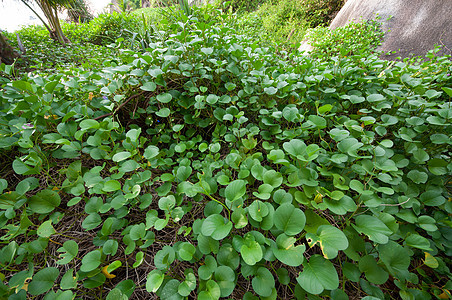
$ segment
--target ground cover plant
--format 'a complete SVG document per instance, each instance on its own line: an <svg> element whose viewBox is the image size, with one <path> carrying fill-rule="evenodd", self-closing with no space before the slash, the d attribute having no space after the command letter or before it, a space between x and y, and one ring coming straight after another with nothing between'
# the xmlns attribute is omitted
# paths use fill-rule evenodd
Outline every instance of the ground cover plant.
<svg viewBox="0 0 452 300"><path fill-rule="evenodd" d="M118 49L116 59L107 59L100 65L56 70L53 74L24 73L17 79L11 66L1 65L0 116L1 177L0 182L0 297L14 299L151 299L226 299L322 299L442 299L451 296L451 177L452 68L450 59L429 54L427 61L390 62L359 51L350 56L319 59L260 45L255 39L239 34L230 28L180 14L177 21L164 24L164 36L154 30L145 50Z"/></svg>

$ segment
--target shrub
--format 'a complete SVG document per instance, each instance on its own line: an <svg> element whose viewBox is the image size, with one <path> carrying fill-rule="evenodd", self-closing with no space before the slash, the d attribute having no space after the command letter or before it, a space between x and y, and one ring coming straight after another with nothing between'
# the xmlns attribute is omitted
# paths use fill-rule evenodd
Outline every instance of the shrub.
<svg viewBox="0 0 452 300"><path fill-rule="evenodd" d="M333 56L337 56L341 57L353 55L369 55L375 52L377 47L380 45L384 37L384 33L381 28L381 24L378 20L362 20L359 22L352 22L344 26L332 30L324 27L319 27L309 30L306 36L306 38L314 49L315 55L325 58Z"/></svg>
<svg viewBox="0 0 452 300"><path fill-rule="evenodd" d="M338 11L342 5L344 1L322 0L284 0L280 1L269 1L262 4L256 12L246 13L238 17L241 19L237 24L238 28L249 34L257 34L264 40L269 40L281 43L295 44L303 40L307 29L323 24L328 24L334 12Z"/></svg>

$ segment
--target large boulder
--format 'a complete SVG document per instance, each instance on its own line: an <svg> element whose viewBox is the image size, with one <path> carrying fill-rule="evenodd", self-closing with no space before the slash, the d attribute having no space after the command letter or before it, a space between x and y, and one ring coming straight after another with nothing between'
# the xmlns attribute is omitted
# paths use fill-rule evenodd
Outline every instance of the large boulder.
<svg viewBox="0 0 452 300"><path fill-rule="evenodd" d="M404 57L408 57L414 55L424 55L428 51L433 49L435 44L443 46L440 54L452 54L452 0L348 0L333 20L330 26L331 30L345 25L353 20L358 21L361 17L365 19L373 19L378 15L381 19L385 33L385 37L383 43L379 49L386 52L395 50L398 52L385 57L389 60L399 56Z"/></svg>

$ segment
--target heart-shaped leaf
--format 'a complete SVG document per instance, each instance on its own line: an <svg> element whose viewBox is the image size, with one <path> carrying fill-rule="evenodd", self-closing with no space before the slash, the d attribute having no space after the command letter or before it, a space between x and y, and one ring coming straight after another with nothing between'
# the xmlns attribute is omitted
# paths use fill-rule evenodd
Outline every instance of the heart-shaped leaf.
<svg viewBox="0 0 452 300"><path fill-rule="evenodd" d="M297 278L297 281L304 290L312 294L319 294L325 290L333 290L337 288L339 284L338 276L336 270L331 262L325 259L319 255L314 255L310 257L309 261L303 264L303 270Z"/></svg>
<svg viewBox="0 0 452 300"><path fill-rule="evenodd" d="M275 286L275 282L274 278L272 274L267 268L261 267L257 270L255 277L252 280L252 286L255 292L259 295L263 297L269 297L272 293L272 291Z"/></svg>
<svg viewBox="0 0 452 300"><path fill-rule="evenodd" d="M308 245L311 247L318 243L322 251L325 258L330 259L335 258L338 254L338 250L344 250L349 246L348 240L344 233L336 227L329 225L322 225L318 227L316 234L310 234L308 233L306 237L310 240Z"/></svg>
<svg viewBox="0 0 452 300"><path fill-rule="evenodd" d="M226 188L225 191L225 195L226 199L232 202L240 198L245 194L246 190L246 182L243 180L235 180L231 182L230 182Z"/></svg>
<svg viewBox="0 0 452 300"><path fill-rule="evenodd" d="M281 230L286 234L290 236L296 235L302 231L306 223L306 218L303 212L299 208L295 208L292 204L287 203L278 207L275 212L274 217L274 223L277 228Z"/></svg>
<svg viewBox="0 0 452 300"><path fill-rule="evenodd" d="M222 216L218 214L213 214L208 217L204 220L201 232L204 236L209 236L216 240L222 240L228 235L232 228L233 224Z"/></svg>
<svg viewBox="0 0 452 300"><path fill-rule="evenodd" d="M39 295L44 293L51 289L53 286L60 273L58 269L54 267L48 267L39 271L34 275L32 280L28 286L28 292L32 295Z"/></svg>
<svg viewBox="0 0 452 300"><path fill-rule="evenodd" d="M54 191L45 189L39 192L35 195L29 198L29 205L32 211L39 214L46 214L52 212L55 208L59 206L61 202L60 196Z"/></svg>
<svg viewBox="0 0 452 300"><path fill-rule="evenodd" d="M276 240L276 244L271 246L272 251L276 258L283 263L289 266L297 267L303 263L304 259L303 254L306 248L306 245L301 245L295 246L296 239L288 236L284 234L280 234Z"/></svg>

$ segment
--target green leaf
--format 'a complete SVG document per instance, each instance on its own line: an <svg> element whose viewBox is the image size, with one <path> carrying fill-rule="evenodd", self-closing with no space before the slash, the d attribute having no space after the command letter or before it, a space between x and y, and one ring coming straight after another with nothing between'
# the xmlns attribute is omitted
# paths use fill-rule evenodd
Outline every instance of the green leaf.
<svg viewBox="0 0 452 300"><path fill-rule="evenodd" d="M120 169L119 167L119 171L124 173L131 172L136 170L141 166L134 160L128 160L122 163Z"/></svg>
<svg viewBox="0 0 452 300"><path fill-rule="evenodd" d="M375 258L370 255L366 255L359 260L359 271L364 272L367 280L375 284L383 284L388 280L389 276L387 272L379 266L378 266L376 261Z"/></svg>
<svg viewBox="0 0 452 300"><path fill-rule="evenodd" d="M135 261L132 267L135 268L136 268L141 265L144 259L144 252L140 251L136 253L136 256Z"/></svg>
<svg viewBox="0 0 452 300"><path fill-rule="evenodd" d="M175 279L171 279L164 285L161 291L160 298L160 299L177 300L182 300L183 298L178 292L178 288L180 284L180 282L179 281Z"/></svg>
<svg viewBox="0 0 452 300"><path fill-rule="evenodd" d="M246 181L242 180L235 180L231 182L228 185L225 190L225 195L226 199L232 202L242 197L246 192Z"/></svg>
<svg viewBox="0 0 452 300"><path fill-rule="evenodd" d="M260 199L265 200L269 199L271 196L271 192L272 192L274 188L269 184L263 184L258 187L258 192L253 192L253 195Z"/></svg>
<svg viewBox="0 0 452 300"><path fill-rule="evenodd" d="M269 95L273 95L277 93L278 89L277 89L274 87L266 87L268 88L264 88L264 92Z"/></svg>
<svg viewBox="0 0 452 300"><path fill-rule="evenodd" d="M385 100L385 97L383 95L379 94L369 94L371 95L367 96L367 101L370 102L377 102Z"/></svg>
<svg viewBox="0 0 452 300"><path fill-rule="evenodd" d="M7 188L8 184L8 182L4 179L0 179L0 194L4 192L3 191Z"/></svg>
<svg viewBox="0 0 452 300"><path fill-rule="evenodd" d="M119 289L124 294L129 298L130 298L136 287L135 283L130 279L126 279L128 280L124 280L117 284L115 288Z"/></svg>
<svg viewBox="0 0 452 300"><path fill-rule="evenodd" d="M411 259L409 250L405 248L393 241L390 241L386 244L378 246L378 250L381 260L385 265L390 274L397 277L402 280L407 279L409 275L408 267L409 269Z"/></svg>
<svg viewBox="0 0 452 300"><path fill-rule="evenodd" d="M112 158L113 161L116 162L120 162L127 159L133 155L131 153L127 151L123 151L123 152L116 153Z"/></svg>
<svg viewBox="0 0 452 300"><path fill-rule="evenodd" d="M157 95L157 97L156 97L159 102L163 103L167 103L171 101L172 99L172 95L168 93L165 93Z"/></svg>
<svg viewBox="0 0 452 300"><path fill-rule="evenodd" d="M130 299L119 289L117 288L113 288L108 294L106 298L106 300L126 300Z"/></svg>
<svg viewBox="0 0 452 300"><path fill-rule="evenodd" d="M13 87L23 91L28 91L26 92L34 93L34 90L32 86L29 82L25 81L13 81L12 85Z"/></svg>
<svg viewBox="0 0 452 300"><path fill-rule="evenodd" d="M168 195L170 196L163 197L159 199L158 204L158 205L161 210L168 211L168 212L172 210L175 207L176 201L175 197L172 195Z"/></svg>
<svg viewBox="0 0 452 300"><path fill-rule="evenodd" d="M438 228L436 225L436 220L433 218L429 216L421 215L423 216L419 216L418 219L419 226L423 229L427 231L433 231L431 232L438 230Z"/></svg>
<svg viewBox="0 0 452 300"><path fill-rule="evenodd" d="M212 105L216 103L217 103L217 102L219 98L218 96L213 94L209 94L206 98L206 102Z"/></svg>
<svg viewBox="0 0 452 300"><path fill-rule="evenodd" d="M221 294L221 290L219 286L215 281L211 280L208 280L205 286L205 290L200 292L198 295L198 300L217 300L220 298Z"/></svg>
<svg viewBox="0 0 452 300"><path fill-rule="evenodd" d="M417 184L422 184L427 182L428 178L428 177L427 173L418 171L419 170L411 170L407 175L407 177Z"/></svg>
<svg viewBox="0 0 452 300"><path fill-rule="evenodd" d="M159 148L155 146L151 145L145 149L145 150L143 155L145 159L150 160L155 157L159 154Z"/></svg>
<svg viewBox="0 0 452 300"><path fill-rule="evenodd" d="M272 294L272 290L275 286L275 282L274 278L272 274L267 268L261 267L257 270L255 277L252 280L252 286L255 292L259 295L263 297L268 297Z"/></svg>
<svg viewBox="0 0 452 300"><path fill-rule="evenodd" d="M28 286L28 292L32 295L39 295L44 293L51 289L54 285L56 280L60 273L58 269L54 267L48 267L41 270L34 275L32 280Z"/></svg>
<svg viewBox="0 0 452 300"><path fill-rule="evenodd" d="M417 234L410 234L405 240L406 245L420 249L428 251L433 251L430 246L430 244L429 240Z"/></svg>
<svg viewBox="0 0 452 300"><path fill-rule="evenodd" d="M225 85L226 89L229 91L231 91L235 89L236 88L236 84L229 82L228 81Z"/></svg>
<svg viewBox="0 0 452 300"><path fill-rule="evenodd" d="M306 248L306 245L301 245L295 246L296 239L288 236L284 234L280 234L276 240L276 244L271 246L272 251L276 258L283 263L289 266L297 267L303 263L304 259L303 254Z"/></svg>
<svg viewBox="0 0 452 300"><path fill-rule="evenodd" d="M187 180L192 173L193 169L189 166L181 166L177 169L176 176L176 177L180 182L185 181Z"/></svg>
<svg viewBox="0 0 452 300"><path fill-rule="evenodd" d="M358 140L354 138L346 138L339 142L337 146L340 151L344 153L346 153L350 156L354 157L358 157L357 151L365 144L358 142Z"/></svg>
<svg viewBox="0 0 452 300"><path fill-rule="evenodd" d="M162 108L154 114L156 114L156 115L160 117L165 118L169 116L171 112L170 109L165 107L166 108Z"/></svg>
<svg viewBox="0 0 452 300"><path fill-rule="evenodd" d="M83 287L90 289L93 289L102 285L105 283L106 279L105 275L101 273L97 273L97 274L84 280L83 285Z"/></svg>
<svg viewBox="0 0 452 300"><path fill-rule="evenodd" d="M176 257L175 255L175 251L173 247L166 245L168 246L165 246L155 254L154 259L154 264L156 268L161 270L166 269L173 263Z"/></svg>
<svg viewBox="0 0 452 300"><path fill-rule="evenodd" d="M276 272L278 277L278 281L282 284L284 285L288 285L290 282L290 278L288 270L285 268L280 268L276 270Z"/></svg>
<svg viewBox="0 0 452 300"><path fill-rule="evenodd" d="M235 287L235 283L236 275L232 269L230 267L226 266L219 266L215 271L214 275L215 281L219 285L221 293L220 297L228 297L233 291Z"/></svg>
<svg viewBox="0 0 452 300"><path fill-rule="evenodd" d="M185 280L180 284L178 288L178 292L181 296L186 297L196 288L196 277L194 274L192 269L185 269L184 272L185 276Z"/></svg>
<svg viewBox="0 0 452 300"><path fill-rule="evenodd" d="M34 270L33 264L29 264L29 269L18 272L12 276L9 280L9 285L10 287L16 289L14 290L19 290L23 288L32 278L32 277Z"/></svg>
<svg viewBox="0 0 452 300"><path fill-rule="evenodd" d="M346 277L352 281L355 282L359 282L361 275L361 273L357 265L353 263L346 262L342 264L342 271L345 276Z"/></svg>
<svg viewBox="0 0 452 300"><path fill-rule="evenodd" d="M163 282L164 278L164 274L159 270L155 269L156 270L153 270L148 274L146 284L146 289L148 292L155 293L160 287Z"/></svg>
<svg viewBox="0 0 452 300"><path fill-rule="evenodd" d="M292 204L287 203L278 207L275 212L274 217L274 223L276 227L281 230L286 234L290 236L296 235L302 231L306 223L306 218L303 212L299 208L295 208Z"/></svg>
<svg viewBox="0 0 452 300"><path fill-rule="evenodd" d="M99 122L95 120L91 119L86 119L80 122L80 127L82 130L97 129L99 128Z"/></svg>
<svg viewBox="0 0 452 300"><path fill-rule="evenodd" d="M351 225L360 233L366 234L373 241L380 244L385 244L387 243L392 232L382 221L374 216L366 215L360 215L355 218L355 224Z"/></svg>
<svg viewBox="0 0 452 300"><path fill-rule="evenodd" d="M344 233L336 227L329 225L319 225L316 235L307 233L307 237L310 248L311 247L318 243L322 251L325 258L330 259L335 258L338 254L338 250L344 250L349 246L348 240Z"/></svg>
<svg viewBox="0 0 452 300"><path fill-rule="evenodd" d="M111 192L116 191L121 189L121 185L119 181L115 180L110 180L106 182L105 181L103 188L101 189L105 192Z"/></svg>
<svg viewBox="0 0 452 300"><path fill-rule="evenodd" d="M222 216L218 214L213 214L206 218L203 223L201 233L207 237L211 237L216 240L220 240L224 239L228 235L232 228L233 224Z"/></svg>
<svg viewBox="0 0 452 300"><path fill-rule="evenodd" d="M60 288L64 290L69 289L75 289L77 286L77 281L78 277L77 273L76 276L73 276L74 269L69 269L63 276L60 283Z"/></svg>
<svg viewBox="0 0 452 300"><path fill-rule="evenodd" d="M452 96L452 88L446 87L442 87L442 90L446 92L451 98Z"/></svg>
<svg viewBox="0 0 452 300"><path fill-rule="evenodd" d="M263 180L264 184L266 184L270 185L274 188L276 188L280 186L282 184L283 180L282 174L273 170L269 170L263 173Z"/></svg>
<svg viewBox="0 0 452 300"><path fill-rule="evenodd" d="M39 192L35 195L29 198L29 205L31 209L34 213L42 214L46 214L52 212L55 208L59 206L61 202L60 196L54 191L45 189Z"/></svg>
<svg viewBox="0 0 452 300"><path fill-rule="evenodd" d="M157 87L155 83L153 82L147 82L145 83L139 88L145 91L149 91L151 92L155 91L156 87Z"/></svg>
<svg viewBox="0 0 452 300"><path fill-rule="evenodd" d="M90 214L84 219L82 223L82 227L86 230L91 230L95 228L101 224L102 223L102 219L99 214L95 213L91 213L93 214Z"/></svg>
<svg viewBox="0 0 452 300"><path fill-rule="evenodd" d="M193 257L196 251L196 250L195 246L187 242L183 242L179 245L178 250L178 254L182 260L186 261L190 261Z"/></svg>
<svg viewBox="0 0 452 300"><path fill-rule="evenodd" d="M209 280L216 269L217 267L217 262L214 257L210 256L212 255L207 255L204 260L204 265L201 265L198 269L198 275L201 280Z"/></svg>
<svg viewBox="0 0 452 300"><path fill-rule="evenodd" d="M61 259L57 261L57 264L62 265L68 264L71 260L77 256L79 250L78 245L75 241L71 240L68 240L63 243L63 247L61 247L56 251L59 252L63 252L59 256Z"/></svg>
<svg viewBox="0 0 452 300"><path fill-rule="evenodd" d="M49 220L44 222L38 227L37 231L37 235L41 237L48 238L52 235L56 233L56 232L53 226L52 227L52 222L53 221Z"/></svg>
<svg viewBox="0 0 452 300"><path fill-rule="evenodd" d="M101 263L101 252L97 250L93 250L85 255L82 260L82 265L79 269L83 272L89 272L97 268Z"/></svg>
<svg viewBox="0 0 452 300"><path fill-rule="evenodd" d="M15 173L19 174L20 175L27 175L38 174L39 172L39 166L38 166L35 164L33 164L33 167L27 164L19 158L16 158L13 162L12 166ZM0 142L1 144L1 140Z"/></svg>
<svg viewBox="0 0 452 300"><path fill-rule="evenodd" d="M261 222L264 217L268 215L269 211L268 207L261 201L257 200L255 200L248 208L248 212L251 218L256 221L259 222Z"/></svg>
<svg viewBox="0 0 452 300"><path fill-rule="evenodd" d="M258 262L263 259L263 254L262 249L259 243L254 240L255 239L250 237L245 239L245 243L241 246L240 251L242 257L246 264L250 265L250 266L254 265Z"/></svg>
<svg viewBox="0 0 452 300"><path fill-rule="evenodd" d="M231 219L234 224L236 224L233 226L237 229L239 229L245 227L248 223L248 221L245 210L242 208L239 208L235 209L231 216Z"/></svg>
<svg viewBox="0 0 452 300"><path fill-rule="evenodd" d="M231 244L227 243L226 243L222 245L217 254L217 260L220 265L228 266L229 267L234 270L238 268L240 264L240 257L236 250L235 250Z"/></svg>
<svg viewBox="0 0 452 300"><path fill-rule="evenodd" d="M201 52L202 52L207 55L209 55L213 53L214 49L212 48L201 48Z"/></svg>
<svg viewBox="0 0 452 300"><path fill-rule="evenodd" d="M331 262L325 259L319 255L314 255L310 257L309 261L303 264L303 270L297 278L297 281L303 289L309 293L314 294L319 294L325 290L332 290L336 289L339 285L339 279L336 270Z"/></svg>

